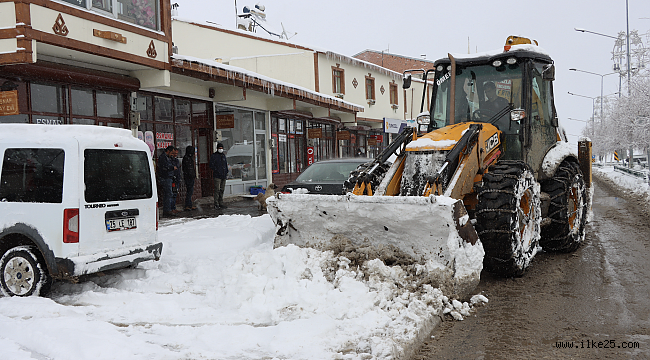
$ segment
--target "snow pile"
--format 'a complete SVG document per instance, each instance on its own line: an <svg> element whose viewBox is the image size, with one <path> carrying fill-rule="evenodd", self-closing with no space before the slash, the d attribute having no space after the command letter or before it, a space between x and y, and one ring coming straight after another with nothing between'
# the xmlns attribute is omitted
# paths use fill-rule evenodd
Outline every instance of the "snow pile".
<svg viewBox="0 0 650 360"><path fill-rule="evenodd" d="M459 307L439 290L428 285L417 286L401 266L387 266L380 260L365 261L361 266L353 266L350 259L314 249L289 246L273 249L274 225L268 215L257 217L235 215L184 222L180 219L160 229L159 236L165 245L160 262L144 262L137 268L92 277L78 284L56 283L51 298L0 298L0 342L2 357L17 360L38 358L74 360L85 359L402 359L424 325L441 316L450 303L458 314L466 316L470 304L478 303L475 298Z"/></svg>
<svg viewBox="0 0 650 360"><path fill-rule="evenodd" d="M456 145L457 141L455 140L433 140L429 138L425 137L421 137L416 140L412 141L407 145L406 150L414 151L433 150L447 150Z"/></svg>
<svg viewBox="0 0 650 360"><path fill-rule="evenodd" d="M460 201L448 197L440 196L421 197L415 196L374 196L278 194L275 198L267 200L269 213L280 229L275 240L276 247L290 244L333 251L350 259L360 266L365 260L379 258L387 264L403 265L419 276L421 283L429 283L451 295L466 296L478 283L483 262L484 250L480 240L474 245L465 242L458 233L458 227L453 217L455 207Z"/></svg>

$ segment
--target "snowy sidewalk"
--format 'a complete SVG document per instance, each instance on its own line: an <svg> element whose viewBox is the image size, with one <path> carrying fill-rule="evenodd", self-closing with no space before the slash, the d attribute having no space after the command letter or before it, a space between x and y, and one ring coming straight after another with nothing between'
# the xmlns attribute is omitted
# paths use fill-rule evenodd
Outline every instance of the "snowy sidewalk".
<svg viewBox="0 0 650 360"><path fill-rule="evenodd" d="M222 359L402 359L411 354L437 323L444 311L449 312L452 306L439 290L426 285L413 290L401 267L388 267L379 261L371 261L362 269L348 269L349 260L318 251L291 246L273 249L274 225L269 216L223 215L201 219L177 218L162 222L158 237L164 244L161 261L141 263L136 269L121 270L89 278L78 284L56 283L50 298L0 298L0 352L3 359ZM468 314L469 306L456 302L457 314Z"/></svg>

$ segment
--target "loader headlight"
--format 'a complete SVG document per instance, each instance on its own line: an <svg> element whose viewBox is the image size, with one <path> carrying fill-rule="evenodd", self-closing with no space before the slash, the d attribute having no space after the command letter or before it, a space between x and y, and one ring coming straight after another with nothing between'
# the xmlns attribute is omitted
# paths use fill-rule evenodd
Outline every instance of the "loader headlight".
<svg viewBox="0 0 650 360"><path fill-rule="evenodd" d="M525 118L525 111L522 109L515 109L511 111L511 121L519 121Z"/></svg>
<svg viewBox="0 0 650 360"><path fill-rule="evenodd" d="M495 60L494 62L493 60L492 66L497 67L498 67L502 65L502 61L500 60Z"/></svg>
<svg viewBox="0 0 650 360"><path fill-rule="evenodd" d="M436 69L440 72L443 71L444 68L443 65L438 65Z"/></svg>
<svg viewBox="0 0 650 360"><path fill-rule="evenodd" d="M507 64L512 65L516 64L517 63L517 59L515 58L508 58L506 61Z"/></svg>

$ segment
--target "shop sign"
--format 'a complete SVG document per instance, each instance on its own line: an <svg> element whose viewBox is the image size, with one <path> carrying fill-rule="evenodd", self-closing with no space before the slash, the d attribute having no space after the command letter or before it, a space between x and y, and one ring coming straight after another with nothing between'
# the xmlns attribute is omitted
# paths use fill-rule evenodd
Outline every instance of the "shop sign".
<svg viewBox="0 0 650 360"><path fill-rule="evenodd" d="M308 129L308 138L313 139L322 138L322 128L312 128Z"/></svg>
<svg viewBox="0 0 650 360"><path fill-rule="evenodd" d="M376 139L376 140L378 143L382 143L383 141L383 135L372 135L369 137Z"/></svg>
<svg viewBox="0 0 650 360"><path fill-rule="evenodd" d="M17 115L19 114L18 103L18 93L15 89L14 91L0 91L0 116Z"/></svg>
<svg viewBox="0 0 650 360"><path fill-rule="evenodd" d="M159 149L164 149L169 146L172 145L174 139L173 134L174 133L170 133L156 132L156 148Z"/></svg>
<svg viewBox="0 0 650 360"><path fill-rule="evenodd" d="M286 144L287 140L287 135L285 134L278 134L278 141L281 142L285 142Z"/></svg>
<svg viewBox="0 0 650 360"><path fill-rule="evenodd" d="M63 120L55 118L54 119L50 118L49 119L47 118L41 119L43 118L37 118L33 120L36 124L53 125L61 125L63 124Z"/></svg>
<svg viewBox="0 0 650 360"><path fill-rule="evenodd" d="M307 147L307 164L308 166L314 163L314 147Z"/></svg>
<svg viewBox="0 0 650 360"><path fill-rule="evenodd" d="M397 134L401 132L406 126L415 127L416 125L415 120L402 120L396 119L384 118L384 133L392 133Z"/></svg>
<svg viewBox="0 0 650 360"><path fill-rule="evenodd" d="M348 131L338 131L336 136L337 140L350 140L350 132Z"/></svg>
<svg viewBox="0 0 650 360"><path fill-rule="evenodd" d="M373 138L368 138L367 143L368 141L368 146L376 146L377 144L377 139Z"/></svg>
<svg viewBox="0 0 650 360"><path fill-rule="evenodd" d="M234 113L229 115L217 115L216 118L216 128L219 129L230 129L235 127Z"/></svg>

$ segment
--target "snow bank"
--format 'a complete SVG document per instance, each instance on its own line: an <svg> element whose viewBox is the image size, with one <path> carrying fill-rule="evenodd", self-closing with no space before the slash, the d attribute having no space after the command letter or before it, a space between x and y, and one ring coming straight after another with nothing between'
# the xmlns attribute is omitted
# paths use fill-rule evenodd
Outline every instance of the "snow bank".
<svg viewBox="0 0 650 360"><path fill-rule="evenodd" d="M118 271L91 277L80 284L55 283L51 298L0 298L0 345L3 358L18 360L38 358L58 360L95 359L394 359L407 357L421 329L442 314L451 302L440 290L427 285L417 286L401 266L388 266L376 259L355 268L347 258L309 248L290 246L273 249L274 224L268 215L257 217L235 215L174 223L160 228L159 237L166 246L160 261L141 263L138 268Z"/></svg>

